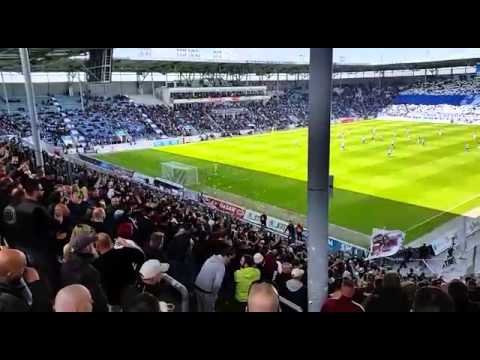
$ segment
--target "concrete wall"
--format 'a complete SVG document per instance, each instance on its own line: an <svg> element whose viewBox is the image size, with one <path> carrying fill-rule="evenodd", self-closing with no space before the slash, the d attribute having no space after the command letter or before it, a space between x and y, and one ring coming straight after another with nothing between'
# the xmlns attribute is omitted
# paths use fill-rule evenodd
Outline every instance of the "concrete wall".
<svg viewBox="0 0 480 360"><path fill-rule="evenodd" d="M138 94L137 86L137 82L113 82L106 84L89 84L84 88L88 88L91 92L92 95L105 96L109 96L121 94ZM151 92L151 85L150 87L150 94Z"/></svg>
<svg viewBox="0 0 480 360"><path fill-rule="evenodd" d="M68 92L68 83L33 83L34 91L36 96L46 96L49 92L50 94L63 95ZM22 83L6 83L7 90L9 98L20 97L25 97L25 85ZM3 98L3 88L0 92Z"/></svg>

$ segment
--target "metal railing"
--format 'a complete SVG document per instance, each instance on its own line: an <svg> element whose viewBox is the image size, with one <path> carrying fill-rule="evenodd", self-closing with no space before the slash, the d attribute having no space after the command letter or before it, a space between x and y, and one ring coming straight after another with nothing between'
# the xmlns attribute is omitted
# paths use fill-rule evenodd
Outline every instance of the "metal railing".
<svg viewBox="0 0 480 360"><path fill-rule="evenodd" d="M189 293L186 287L182 284L169 275L165 274L163 278L167 283L181 294L182 299L180 307L182 313L183 312L189 312Z"/></svg>
<svg viewBox="0 0 480 360"><path fill-rule="evenodd" d="M303 312L303 310L301 307L290 301L281 296L279 296L279 300L281 304L285 305L296 312Z"/></svg>

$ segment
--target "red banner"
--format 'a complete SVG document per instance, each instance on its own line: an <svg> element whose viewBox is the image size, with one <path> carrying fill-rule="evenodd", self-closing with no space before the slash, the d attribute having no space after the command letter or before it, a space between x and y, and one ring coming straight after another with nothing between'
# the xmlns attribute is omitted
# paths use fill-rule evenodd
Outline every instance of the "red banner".
<svg viewBox="0 0 480 360"><path fill-rule="evenodd" d="M247 210L234 204L217 199L204 194L202 194L201 197L202 202L208 206L216 209L223 212L227 213L236 218L243 219L246 211Z"/></svg>

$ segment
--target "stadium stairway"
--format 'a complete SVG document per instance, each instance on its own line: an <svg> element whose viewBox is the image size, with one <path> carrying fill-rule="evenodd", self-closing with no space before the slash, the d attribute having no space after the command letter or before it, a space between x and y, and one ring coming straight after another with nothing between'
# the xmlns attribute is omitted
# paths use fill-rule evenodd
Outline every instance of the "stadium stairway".
<svg viewBox="0 0 480 360"><path fill-rule="evenodd" d="M213 126L215 131L225 132L224 131L224 130L218 123L215 118L210 115L211 114L205 113L208 118L211 122Z"/></svg>

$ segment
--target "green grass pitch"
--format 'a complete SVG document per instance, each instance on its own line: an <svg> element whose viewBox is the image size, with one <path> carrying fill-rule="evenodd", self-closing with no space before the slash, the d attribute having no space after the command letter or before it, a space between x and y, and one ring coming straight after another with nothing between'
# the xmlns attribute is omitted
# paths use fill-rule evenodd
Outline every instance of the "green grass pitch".
<svg viewBox="0 0 480 360"><path fill-rule="evenodd" d="M473 136L478 131L480 137L480 126L455 125L397 121L370 120L346 124L332 125L330 173L334 175L335 192L330 205L330 223L369 235L374 227L383 227L407 231L407 241L411 241L452 217L480 205L480 201L477 196L480 192L480 148ZM161 163L165 161L177 161L198 167L200 184L191 187L201 191L216 189L301 214L306 214L307 144L307 129L300 129L258 135L216 140L206 142L100 155L100 159L152 176L161 176ZM393 138L396 146L391 157L386 154ZM417 143L417 136L425 137L425 146ZM464 148L468 142L470 149L467 153ZM362 137L366 137L366 144L361 144ZM370 139L375 128L375 140ZM345 150L341 149L341 142L345 142Z"/></svg>

